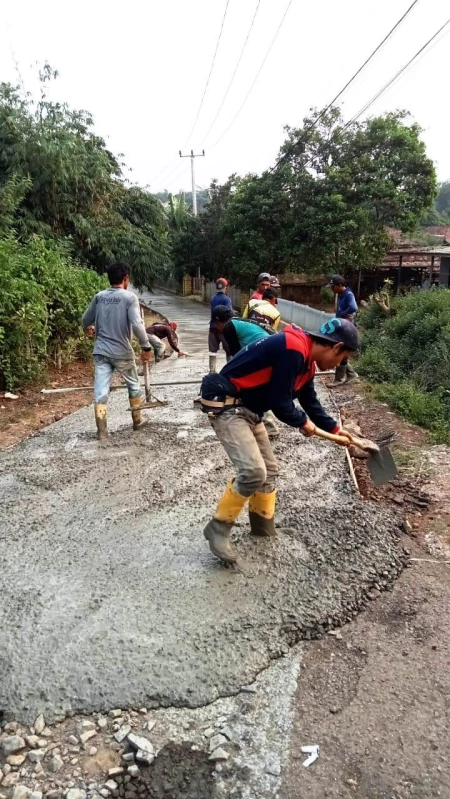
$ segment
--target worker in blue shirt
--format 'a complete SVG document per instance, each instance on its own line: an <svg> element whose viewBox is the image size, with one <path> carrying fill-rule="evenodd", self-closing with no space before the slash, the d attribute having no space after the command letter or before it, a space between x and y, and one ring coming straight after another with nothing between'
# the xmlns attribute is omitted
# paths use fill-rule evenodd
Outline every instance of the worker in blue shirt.
<svg viewBox="0 0 450 799"><path fill-rule="evenodd" d="M347 284L345 278L339 275L333 275L330 281L329 286L337 297L337 302L336 317L340 319L346 319L354 323L358 308L354 294ZM345 383L348 384L358 380L358 375L347 359L344 359L336 369L334 382L331 387L336 387Z"/></svg>
<svg viewBox="0 0 450 799"><path fill-rule="evenodd" d="M218 278L216 282L216 293L212 296L210 301L211 315L208 344L210 353L217 353L221 343L228 361L231 356L225 340L223 336L217 329L213 316L214 309L218 306L224 306L232 311L232 303L230 298L226 293L228 282L225 278Z"/></svg>

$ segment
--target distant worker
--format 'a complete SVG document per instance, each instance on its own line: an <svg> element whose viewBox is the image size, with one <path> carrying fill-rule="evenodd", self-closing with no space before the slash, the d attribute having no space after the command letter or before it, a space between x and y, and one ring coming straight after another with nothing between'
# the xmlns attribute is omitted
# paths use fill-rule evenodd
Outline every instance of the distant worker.
<svg viewBox="0 0 450 799"><path fill-rule="evenodd" d="M256 321L261 324L267 325L276 331L280 321L280 314L276 307L277 299L277 295L275 291L269 288L264 291L261 300L255 299L251 299L245 309L243 315L243 319L247 318Z"/></svg>
<svg viewBox="0 0 450 799"><path fill-rule="evenodd" d="M271 409L281 421L297 429L307 437L317 434L317 428L333 433L341 432L339 424L325 411L316 395L314 384L316 365L323 371L336 366L359 347L358 334L354 325L346 320L333 319L325 323L318 332L309 333L294 325L287 326L283 333L269 336L242 350L217 374L209 374L202 379L202 410L208 413L214 431L236 469L236 478L229 482L213 516L203 531L212 553L224 562L232 563L236 562L236 554L230 540L231 530L241 511L248 501L251 534L257 536L275 536L275 487L279 469L262 420L264 413ZM296 407L294 399L299 401L301 408Z"/></svg>
<svg viewBox="0 0 450 799"><path fill-rule="evenodd" d="M257 282L257 290L251 295L250 300L257 299L261 300L263 294L266 289L270 288L270 274L266 272L262 272L258 277Z"/></svg>
<svg viewBox="0 0 450 799"><path fill-rule="evenodd" d="M216 306L213 312L212 319L214 322L217 330L224 338L228 347L231 356L235 355L244 347L255 342L267 337L270 333L256 322L246 319L235 318L232 311L228 308L224 306Z"/></svg>
<svg viewBox="0 0 450 799"><path fill-rule="evenodd" d="M119 373L127 385L131 407L138 408L142 403L142 391L137 371L134 352L131 341L132 330L142 348L141 361L148 362L154 350L156 360L160 360L164 353L164 347L156 336L148 336L141 318L138 297L133 293L127 291L130 280L130 267L126 264L118 262L111 265L106 269L111 287L96 294L82 317L82 325L87 335L95 335L94 358L95 377L94 382L95 403L94 407L98 439L103 440L108 438L107 421L107 404L112 376L115 370ZM141 429L148 420L141 419L141 410L132 410L133 430Z"/></svg>
<svg viewBox="0 0 450 799"><path fill-rule="evenodd" d="M167 324L165 323L156 323L146 328L147 334L158 337L165 347L165 342L162 340L166 339L173 351L177 353L178 357L184 357L185 353L178 348L177 338L174 334L178 327L177 322L173 321Z"/></svg>
<svg viewBox="0 0 450 799"><path fill-rule="evenodd" d="M280 296L281 286L279 282L279 280L277 276L271 275L269 280L270 284L270 288L276 292L278 298Z"/></svg>
<svg viewBox="0 0 450 799"><path fill-rule="evenodd" d="M342 319L346 319L354 323L358 307L354 294L351 289L347 287L347 282L341 275L333 275L330 281L329 286L338 299L336 313L336 317ZM331 387L336 387L344 383L349 384L358 380L358 374L348 361L348 359L344 359L340 365L336 369L334 382Z"/></svg>
<svg viewBox="0 0 450 799"><path fill-rule="evenodd" d="M216 353L219 351L221 343L226 355L228 361L230 356L226 343L222 335L218 332L212 317L215 307L219 305L227 307L232 311L232 303L230 298L227 294L228 281L224 278L219 278L216 282L216 292L211 298L210 304L211 310L211 317L209 333L208 345L210 353Z"/></svg>

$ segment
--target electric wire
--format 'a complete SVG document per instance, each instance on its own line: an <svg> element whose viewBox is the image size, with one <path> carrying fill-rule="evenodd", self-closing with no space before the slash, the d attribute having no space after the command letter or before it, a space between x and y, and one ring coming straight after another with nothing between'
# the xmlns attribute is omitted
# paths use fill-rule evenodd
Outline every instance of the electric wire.
<svg viewBox="0 0 450 799"><path fill-rule="evenodd" d="M418 58L439 35L450 23L450 17L439 29L415 54L372 98L369 102L365 104L363 108L344 126L347 127L355 121L373 105L379 97L393 85L403 73L409 69Z"/></svg>
<svg viewBox="0 0 450 799"><path fill-rule="evenodd" d="M214 118L207 132L203 138L201 143L197 147L198 150L207 139L211 132L218 118L225 103L237 73L249 40L255 21L260 6L261 0L257 0L256 8L251 21L243 46L241 50L233 72L221 102Z"/></svg>
<svg viewBox="0 0 450 799"><path fill-rule="evenodd" d="M273 38L254 79L241 105L229 125L216 142L215 144L208 148L210 150L215 148L222 140L229 131L236 121L245 105L262 71L279 34L293 1L294 0L289 0L289 1Z"/></svg>
<svg viewBox="0 0 450 799"><path fill-rule="evenodd" d="M181 149L184 150L191 137L195 128L203 106L204 101L214 67L215 61L219 47L230 0L227 0L224 13L222 20L218 38L215 49L211 65L203 93L192 128ZM154 183L178 157L174 156L165 165L150 182L150 184Z"/></svg>
<svg viewBox="0 0 450 799"><path fill-rule="evenodd" d="M205 86L195 119L190 132L182 149L184 149L191 138L192 135L195 128L201 112L205 98L209 85L221 39L230 0L227 0L223 16L218 38L211 65Z"/></svg>
<svg viewBox="0 0 450 799"><path fill-rule="evenodd" d="M408 8L364 62L324 109L316 116L311 125L304 130L302 135L298 139L277 161L270 171L272 171L285 161L304 140L305 134L311 131L336 102L342 96L370 62L388 41L394 33L404 21L420 0L414 0Z"/></svg>

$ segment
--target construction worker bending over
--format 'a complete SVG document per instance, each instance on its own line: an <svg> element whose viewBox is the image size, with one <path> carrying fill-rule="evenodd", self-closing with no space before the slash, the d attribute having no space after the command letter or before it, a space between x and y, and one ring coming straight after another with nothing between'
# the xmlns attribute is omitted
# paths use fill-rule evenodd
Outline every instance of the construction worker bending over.
<svg viewBox="0 0 450 799"><path fill-rule="evenodd" d="M178 326L177 322L173 321L167 324L163 323L156 323L146 328L146 334L156 336L161 342L165 350L165 343L162 339L167 339L169 345L173 351L177 353L178 357L184 357L185 353L178 348L178 341L175 332Z"/></svg>
<svg viewBox="0 0 450 799"><path fill-rule="evenodd" d="M276 307L277 301L277 292L269 288L264 291L261 300L255 299L251 299L245 309L243 314L243 318L248 318L262 324L270 325L271 328L276 331L280 321L280 314Z"/></svg>
<svg viewBox="0 0 450 799"><path fill-rule="evenodd" d="M314 386L314 377L316 366L325 371L339 365L343 359L356 352L359 346L358 334L353 324L346 320L333 319L324 324L317 333L309 333L294 325L287 326L283 333L269 336L242 350L218 373L205 376L202 383L202 408L209 415L213 429L237 471L235 479L230 482L220 500L213 518L206 525L204 533L213 554L225 562L232 563L236 561L236 554L230 542L232 526L248 501L251 533L258 536L275 536L275 488L278 466L261 417L270 409L281 421L297 429L306 436L315 435L317 427L329 432L342 432L335 420L328 415L317 398ZM295 397L299 400L303 410L294 405Z"/></svg>
<svg viewBox="0 0 450 799"><path fill-rule="evenodd" d="M233 312L224 306L216 306L212 316L218 332L222 334L226 342L231 355L233 356L246 346L274 334L274 331L267 325L261 325L253 320L245 319L233 318ZM270 439L276 439L279 435L279 430L273 412L269 411L263 415L263 421Z"/></svg>
<svg viewBox="0 0 450 799"><path fill-rule="evenodd" d="M134 353L131 341L131 330L135 335L142 348L141 358L144 363L149 360L154 349L156 360L161 360L165 349L156 335L149 338L140 315L139 302L135 294L127 291L130 280L130 267L123 263L114 263L106 269L111 287L96 294L82 317L82 325L87 335L95 335L94 357L95 377L94 383L95 403L94 407L98 438L102 440L108 438L107 421L107 404L113 371L117 370L127 385L131 407L138 408L142 403L142 390L137 372ZM148 421L141 418L141 410L132 410L133 430L139 429Z"/></svg>
<svg viewBox="0 0 450 799"><path fill-rule="evenodd" d="M256 322L246 319L242 319L234 317L234 312L225 306L218 305L212 312L212 320L218 332L222 335L225 340L231 356L235 355L246 346L269 336L270 334L266 327L261 326Z"/></svg>

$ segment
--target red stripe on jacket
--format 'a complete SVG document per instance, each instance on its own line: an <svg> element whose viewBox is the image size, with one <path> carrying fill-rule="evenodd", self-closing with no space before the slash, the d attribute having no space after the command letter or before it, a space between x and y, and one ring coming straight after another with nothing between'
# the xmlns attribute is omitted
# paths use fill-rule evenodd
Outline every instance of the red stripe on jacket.
<svg viewBox="0 0 450 799"><path fill-rule="evenodd" d="M305 372L298 374L295 380L294 387L294 391L298 391L314 377L316 368L314 363L311 359L312 339L300 328L294 325L287 325L283 331L286 338L286 349L290 350L294 350L300 353L303 357L308 368Z"/></svg>
<svg viewBox="0 0 450 799"><path fill-rule="evenodd" d="M265 384L270 381L272 374L272 367L266 367L266 368L238 378L229 378L231 383L233 384L238 391L245 389L251 389Z"/></svg>

